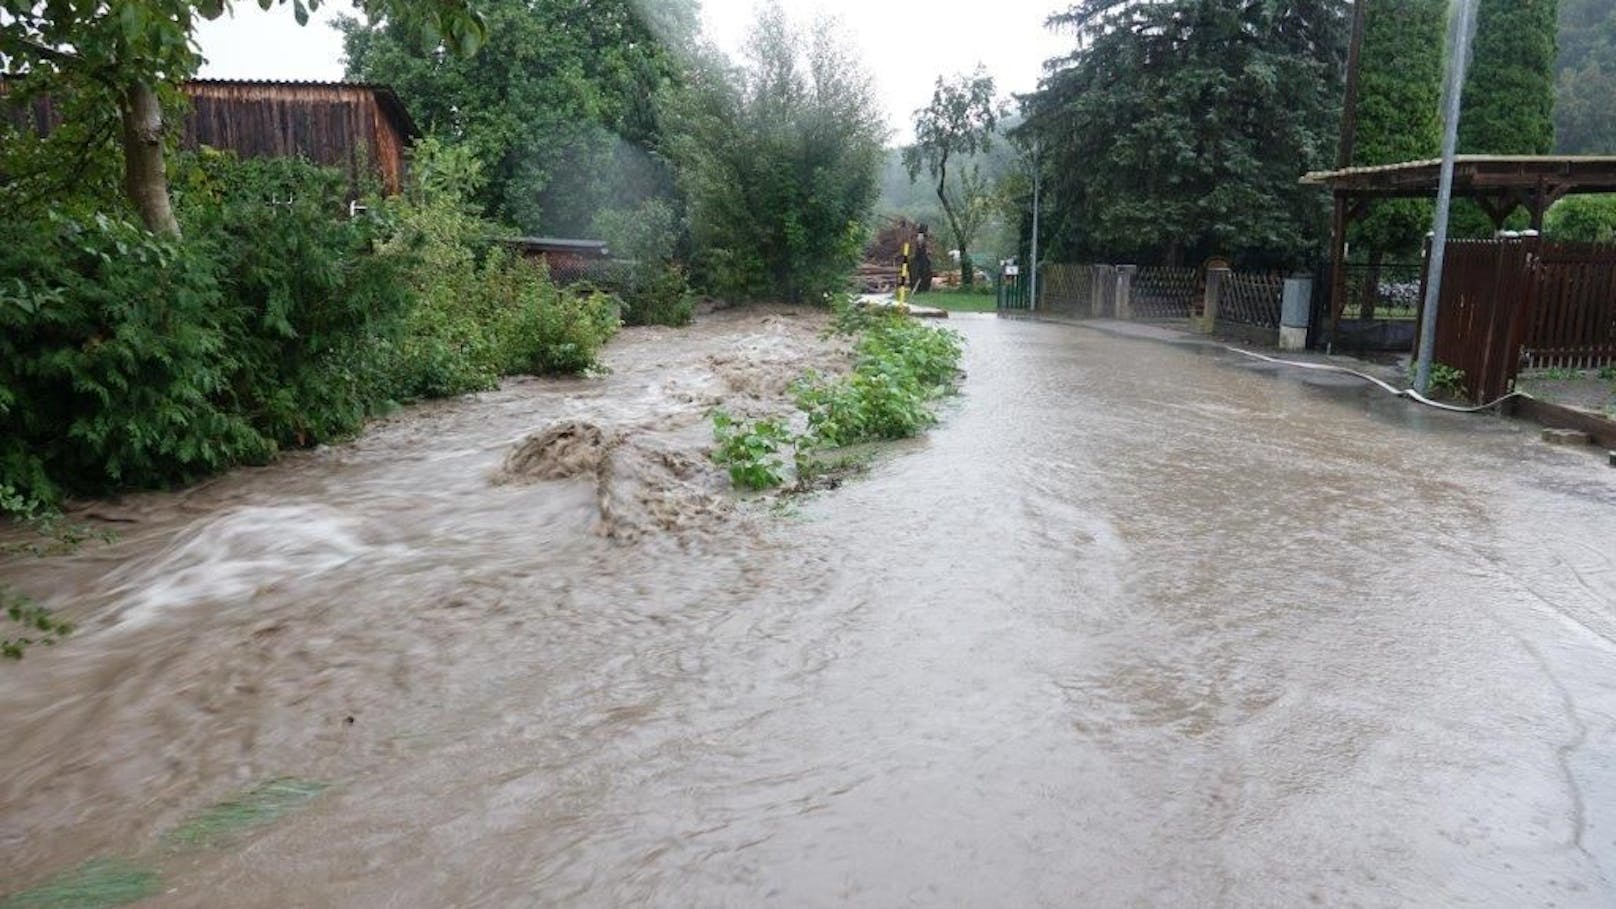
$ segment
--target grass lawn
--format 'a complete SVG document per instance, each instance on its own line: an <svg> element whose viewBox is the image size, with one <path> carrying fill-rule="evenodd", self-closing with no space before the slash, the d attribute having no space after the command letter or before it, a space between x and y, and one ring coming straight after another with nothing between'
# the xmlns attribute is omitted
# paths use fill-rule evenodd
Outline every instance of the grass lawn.
<svg viewBox="0 0 1616 909"><path fill-rule="evenodd" d="M983 294L948 292L932 292L914 295L910 300L914 305L931 307L956 312L992 312L996 310L996 300L992 293Z"/></svg>

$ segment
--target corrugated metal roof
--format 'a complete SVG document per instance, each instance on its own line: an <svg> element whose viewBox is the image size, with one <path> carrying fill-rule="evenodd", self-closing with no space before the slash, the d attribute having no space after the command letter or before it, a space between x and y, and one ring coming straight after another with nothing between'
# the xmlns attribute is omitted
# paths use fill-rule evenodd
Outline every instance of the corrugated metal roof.
<svg viewBox="0 0 1616 909"><path fill-rule="evenodd" d="M380 83L332 80L260 79L226 78L192 78L183 83L188 86L195 85L228 87L233 86L271 88L350 88L374 92L381 106L397 121L401 131L408 138L418 138L424 135L409 113L407 108L391 86Z"/></svg>
<svg viewBox="0 0 1616 909"><path fill-rule="evenodd" d="M527 236L509 238L509 242L538 247L552 247L560 249L600 249L606 247L606 242L602 240Z"/></svg>
<svg viewBox="0 0 1616 909"><path fill-rule="evenodd" d="M571 253L604 258L610 254L607 243L601 240L568 238L524 236L520 237L507 238L504 242L528 252L542 252Z"/></svg>
<svg viewBox="0 0 1616 909"><path fill-rule="evenodd" d="M348 87L375 90L393 91L388 84L357 81L304 79L268 79L205 77L197 77L186 80L187 84L206 84L293 87L299 86Z"/></svg>

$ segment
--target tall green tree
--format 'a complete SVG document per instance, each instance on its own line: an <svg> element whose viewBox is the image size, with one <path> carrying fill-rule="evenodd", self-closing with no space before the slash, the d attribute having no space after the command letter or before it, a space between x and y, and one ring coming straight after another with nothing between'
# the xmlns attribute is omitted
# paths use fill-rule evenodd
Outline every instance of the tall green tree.
<svg viewBox="0 0 1616 909"><path fill-rule="evenodd" d="M1459 131L1459 151L1463 154L1502 155L1544 155L1554 149L1555 68L1557 59L1557 0L1479 0L1474 49L1467 73ZM1455 201L1451 230L1455 236L1491 237L1497 226L1478 204L1469 200Z"/></svg>
<svg viewBox="0 0 1616 909"><path fill-rule="evenodd" d="M590 231L597 210L634 207L646 197L671 191L672 177L662 157L661 98L682 80L684 49L693 42L698 22L694 0L486 0L478 5L490 25L486 51L470 58L442 55L410 29L349 19L342 22L350 78L389 83L409 100L412 113L430 132L469 146L487 166L487 183L475 200L487 214L512 222L526 231L579 235Z"/></svg>
<svg viewBox="0 0 1616 909"><path fill-rule="evenodd" d="M0 75L22 76L11 100L23 104L44 95L60 100L77 120L54 141L38 140L57 146L69 141L83 145L75 154L48 153L34 156L34 166L9 179L8 190L27 192L29 182L52 182L62 162L91 158L113 148L120 153L123 191L148 230L176 236L180 230L170 199L165 158L174 111L179 105L178 85L194 74L202 59L193 34L199 20L219 17L233 7L229 0L0 0ZM484 25L467 0L357 0L356 6L371 22L387 22L426 36L439 50L473 52L486 36ZM258 0L260 7L287 6L302 24L320 0ZM13 136L9 143L32 141L28 136Z"/></svg>
<svg viewBox="0 0 1616 909"><path fill-rule="evenodd" d="M885 130L867 72L831 22L822 21L806 34L792 26L778 1L763 5L741 64L710 57L702 62L677 108L672 149L687 202L696 276L712 291L736 298L774 297L798 302L844 286L863 249L867 220L878 194Z"/></svg>
<svg viewBox="0 0 1616 909"><path fill-rule="evenodd" d="M1440 153L1442 70L1447 0L1378 0L1368 5L1360 78L1353 165L1378 165L1433 158ZM1353 246L1364 248L1372 262L1378 263L1386 254L1409 254L1417 250L1432 221L1432 205L1424 200L1389 200L1375 203L1365 217L1354 223Z"/></svg>
<svg viewBox="0 0 1616 909"><path fill-rule="evenodd" d="M1050 18L1051 25L1077 32L1078 50L1052 65L1053 72L1031 99L1028 129L1041 136L1049 158L1051 222L1066 225L1052 240L1051 254L1175 262L1216 253L1274 262L1305 257L1315 248L1327 220L1320 195L1297 184L1300 174L1332 162L1340 111L1347 25L1345 0L1300 0L1283 4L1259 0L1088 0Z"/></svg>
<svg viewBox="0 0 1616 909"><path fill-rule="evenodd" d="M1464 153L1504 155L1543 155L1554 149L1555 74L1557 58L1557 0L1480 0L1473 56L1467 75L1460 126L1460 151Z"/></svg>
<svg viewBox="0 0 1616 909"><path fill-rule="evenodd" d="M973 238L992 211L992 182L982 175L980 164L967 159L990 150L996 126L1002 115L993 80L980 65L974 74L946 79L938 77L930 104L915 112L915 143L903 150L903 163L912 182L923 171L936 181L935 192L953 236L960 257L961 285L968 287L974 285L974 269L969 252ZM954 180L950 183L951 163Z"/></svg>

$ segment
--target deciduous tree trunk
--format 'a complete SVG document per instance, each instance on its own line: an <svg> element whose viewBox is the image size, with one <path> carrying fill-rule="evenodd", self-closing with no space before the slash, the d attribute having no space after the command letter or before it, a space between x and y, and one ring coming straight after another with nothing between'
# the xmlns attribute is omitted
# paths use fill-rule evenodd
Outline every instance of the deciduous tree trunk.
<svg viewBox="0 0 1616 909"><path fill-rule="evenodd" d="M974 273L970 265L967 247L968 240L961 229L960 222L947 198L946 187L948 156L945 152L939 163L936 193L956 239L961 260L960 287L972 287L974 280Z"/></svg>
<svg viewBox="0 0 1616 909"><path fill-rule="evenodd" d="M147 228L154 233L179 236L180 230L171 205L164 156L162 107L156 93L148 84L136 84L127 91L122 112L125 173L125 192Z"/></svg>

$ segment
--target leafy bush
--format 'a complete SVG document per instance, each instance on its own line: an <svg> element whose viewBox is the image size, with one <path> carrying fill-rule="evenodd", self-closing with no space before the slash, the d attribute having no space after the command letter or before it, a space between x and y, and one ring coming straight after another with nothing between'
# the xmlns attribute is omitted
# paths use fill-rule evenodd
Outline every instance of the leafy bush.
<svg viewBox="0 0 1616 909"><path fill-rule="evenodd" d="M793 438L773 419L741 424L722 411L714 413L715 440L719 443L713 459L729 468L733 482L754 489L778 486L784 481L778 452L786 443L794 447L800 482L815 449L916 436L937 421L931 402L952 390L962 352L958 336L948 330L922 325L902 315L857 307L844 300L837 302L835 327L858 333L856 365L849 375L834 378L809 373L794 385L795 405L807 415L808 432Z"/></svg>
<svg viewBox="0 0 1616 909"><path fill-rule="evenodd" d="M581 373L595 366L601 348L620 325L616 301L609 295L590 289L560 289L550 282L542 265L497 250L485 261L483 286L477 289L488 296L491 307L486 324L499 357L497 365L501 374L529 373L534 374Z"/></svg>
<svg viewBox="0 0 1616 909"><path fill-rule="evenodd" d="M719 410L712 414L716 447L713 456L715 462L727 468L733 484L753 490L777 487L784 482L784 461L779 455L781 448L793 442L790 434L779 420L766 419L749 422L737 421L725 411Z"/></svg>
<svg viewBox="0 0 1616 909"><path fill-rule="evenodd" d="M624 324L682 326L688 324L692 316L694 300L685 273L673 261L677 233L675 213L668 202L652 198L633 209L603 211L595 220L596 230L622 265L612 279L605 282L624 302Z"/></svg>
<svg viewBox="0 0 1616 909"><path fill-rule="evenodd" d="M425 139L417 148L414 168L423 175L456 174L459 182L444 180L415 184L405 198L388 204L382 216L392 229L382 253L404 262L406 281L416 300L407 315L393 382L403 398L439 397L493 388L500 375L520 373L572 373L594 367L600 349L620 324L615 300L590 288L561 289L551 282L543 266L517 256L496 241L502 231L469 210L462 194L478 181L474 164L466 162L461 149Z"/></svg>
<svg viewBox="0 0 1616 909"><path fill-rule="evenodd" d="M675 134L668 145L687 198L695 277L704 289L736 299L771 297L800 302L844 285L865 248L865 222L878 195L885 126L865 68L837 39L831 23L820 22L810 36L796 33L779 2L762 5L746 61L740 68L709 62L696 66L669 113Z"/></svg>
<svg viewBox="0 0 1616 909"><path fill-rule="evenodd" d="M1585 195L1569 197L1558 202L1549 210L1545 220L1545 234L1549 239L1565 242L1616 243L1616 195Z"/></svg>
<svg viewBox="0 0 1616 909"><path fill-rule="evenodd" d="M344 217L348 184L341 172L290 159L236 160L228 154L204 152L181 174L180 214L188 234L210 248L225 299L234 316L230 346L236 362L230 385L238 407L257 429L280 446L309 445L350 435L394 396L392 364L411 302L399 260L371 255L378 227L372 219Z"/></svg>
<svg viewBox="0 0 1616 909"><path fill-rule="evenodd" d="M1467 392L1466 386L1467 374L1463 369L1440 363L1432 363L1428 392L1438 396L1461 397ZM1409 382L1413 384L1417 371L1417 364L1411 363L1408 367Z"/></svg>
<svg viewBox="0 0 1616 909"><path fill-rule="evenodd" d="M667 263L650 272L635 274L631 282L618 291L624 305L624 322L630 325L661 325L677 327L689 324L694 312L694 298L684 272L674 264Z"/></svg>
<svg viewBox="0 0 1616 909"><path fill-rule="evenodd" d="M284 446L313 444L349 435L394 401L491 387L499 375L517 372L577 372L590 368L618 323L616 302L602 293L560 291L542 268L492 244L495 228L467 212L447 193L431 188L358 219L345 210L348 188L341 174L294 160L240 161L229 155L206 152L180 159L172 183L186 239L164 238L109 215L78 216L57 212L0 218L0 503L0 512L11 512L10 500L52 505L64 495L180 483L241 463L263 462ZM421 168L437 185L475 177L475 162L441 149L439 166Z"/></svg>
<svg viewBox="0 0 1616 909"><path fill-rule="evenodd" d="M811 375L796 387L797 406L808 414L811 438L820 443L835 447L866 441L907 438L917 435L935 422L935 416L928 406L928 398L914 378L895 361L868 361L845 378L830 380Z"/></svg>
<svg viewBox="0 0 1616 909"><path fill-rule="evenodd" d="M947 392L954 379L962 351L958 336L949 330L926 326L897 313L855 306L844 299L835 303L837 328L857 327L856 364L851 374L838 380L809 375L796 386L797 406L808 414L810 433L815 441L831 446L915 436L936 421L929 402Z"/></svg>
<svg viewBox="0 0 1616 909"><path fill-rule="evenodd" d="M955 378L962 352L959 336L951 331L927 326L899 316L889 316L879 321L866 331L856 349L861 359L861 369L864 362L889 364L911 376L931 394L935 395L941 387L950 384Z"/></svg>
<svg viewBox="0 0 1616 909"><path fill-rule="evenodd" d="M216 269L204 245L159 238L130 223L102 216L84 221L53 215L41 222L0 220L0 330L0 481L25 497L50 504L66 491L100 491L119 486L149 486L185 480L243 461L263 460L274 448L237 407L232 381L241 364L231 342L240 337L241 314L223 302Z"/></svg>

